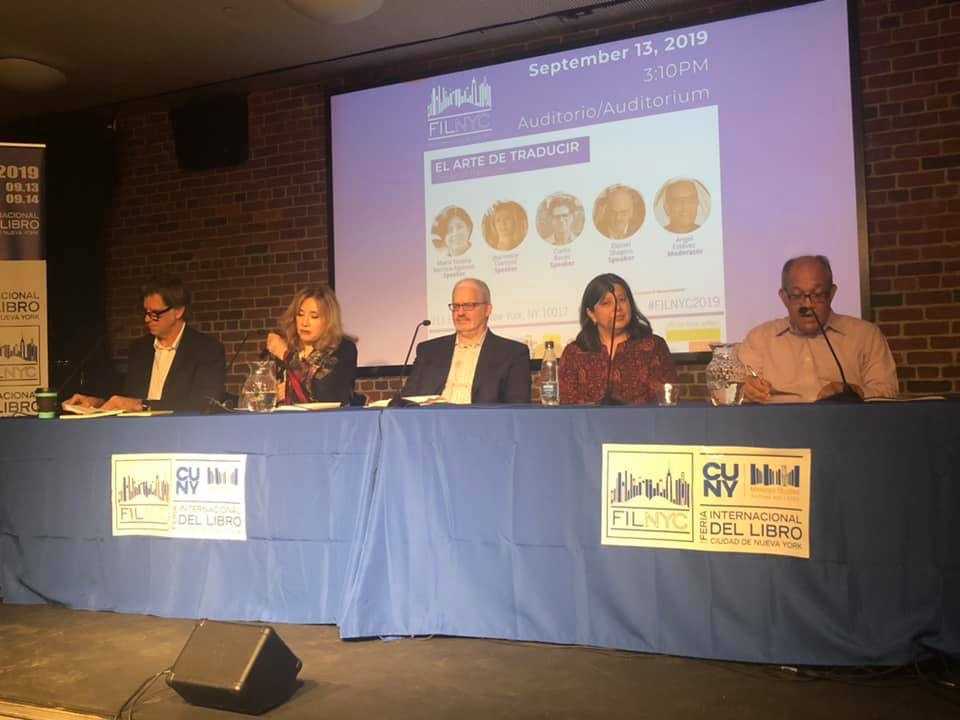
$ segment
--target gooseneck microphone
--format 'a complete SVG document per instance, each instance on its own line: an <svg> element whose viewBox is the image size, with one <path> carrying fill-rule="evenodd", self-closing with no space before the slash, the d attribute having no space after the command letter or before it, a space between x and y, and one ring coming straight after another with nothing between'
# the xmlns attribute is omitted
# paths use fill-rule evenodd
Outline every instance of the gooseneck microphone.
<svg viewBox="0 0 960 720"><path fill-rule="evenodd" d="M428 327L432 322L428 319L424 319L416 326L413 334L401 369L400 378L400 387L396 392L388 404L388 407L406 407L416 405L416 403L403 399L401 396L404 386L404 376L415 341L420 327Z"/></svg>
<svg viewBox="0 0 960 720"><path fill-rule="evenodd" d="M69 385L76 376L84 370L97 351L103 347L103 343L111 333L111 329L105 329L90 346L87 352L68 376L55 390L59 398L62 393ZM116 326L114 329L120 329Z"/></svg>
<svg viewBox="0 0 960 720"><path fill-rule="evenodd" d="M600 401L600 405L609 406L625 405L624 401L618 398L614 397L612 385L612 368L615 345L616 329L616 322L618 311L618 300L615 286L611 283L610 290L614 300L614 309L611 322L610 335L610 351L608 361L606 388L606 392Z"/></svg>
<svg viewBox="0 0 960 720"><path fill-rule="evenodd" d="M229 376L236 361L242 349L245 345L252 331L250 328L245 333L236 349L228 364L226 365L225 374Z"/></svg>
<svg viewBox="0 0 960 720"><path fill-rule="evenodd" d="M224 392L221 398L205 397L207 404L204 409L205 414L214 413L218 411L235 412L239 402L239 396L228 392ZM224 374L225 378L230 375L237 359L241 351L245 345L252 331L248 329L243 336L229 362L225 364L225 369Z"/></svg>
<svg viewBox="0 0 960 720"><path fill-rule="evenodd" d="M824 339L833 357L838 368L843 386L842 392L836 394L822 399L826 401L841 402L862 402L863 400L847 382L843 368L835 351L827 335L825 328L816 312L811 307L801 307L798 311L800 315L805 317L812 316L815 320L820 332Z"/></svg>

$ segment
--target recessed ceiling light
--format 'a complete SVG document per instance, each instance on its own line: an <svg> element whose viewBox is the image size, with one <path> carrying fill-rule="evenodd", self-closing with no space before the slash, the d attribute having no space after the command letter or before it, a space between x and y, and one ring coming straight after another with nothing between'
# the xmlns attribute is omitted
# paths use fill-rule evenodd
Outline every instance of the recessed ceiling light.
<svg viewBox="0 0 960 720"><path fill-rule="evenodd" d="M20 58L0 58L0 87L19 92L43 92L52 90L64 85L67 81L66 75L56 68L31 60Z"/></svg>
<svg viewBox="0 0 960 720"><path fill-rule="evenodd" d="M353 22L364 18L374 13L382 7L384 0L286 0L287 4L297 11L316 21L333 24L341 24Z"/></svg>

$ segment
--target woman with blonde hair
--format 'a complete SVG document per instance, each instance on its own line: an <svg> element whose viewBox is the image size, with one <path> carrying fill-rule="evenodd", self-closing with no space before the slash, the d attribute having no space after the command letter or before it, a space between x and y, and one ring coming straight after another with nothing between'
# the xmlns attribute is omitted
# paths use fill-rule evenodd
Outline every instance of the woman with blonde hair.
<svg viewBox="0 0 960 720"><path fill-rule="evenodd" d="M340 306L333 291L325 285L304 287L297 292L279 321L282 334L271 332L267 336L266 350L282 363L286 371L286 377L282 392L284 403L329 402L349 403L353 393L357 367L357 351L354 338L343 334Z"/></svg>

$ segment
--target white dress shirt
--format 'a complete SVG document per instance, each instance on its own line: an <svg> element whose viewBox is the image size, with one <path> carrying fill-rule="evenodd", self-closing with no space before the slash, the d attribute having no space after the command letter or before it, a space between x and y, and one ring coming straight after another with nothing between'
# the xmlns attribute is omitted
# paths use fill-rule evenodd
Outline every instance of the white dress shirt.
<svg viewBox="0 0 960 720"><path fill-rule="evenodd" d="M458 333L455 343L454 351L445 386L442 393L443 401L454 404L472 404L472 388L480 352L487 333L485 331L482 337L477 340L463 341Z"/></svg>
<svg viewBox="0 0 960 720"><path fill-rule="evenodd" d="M184 322L180 332L170 347L161 345L159 338L154 338L154 348L155 352L148 393L146 400L160 400L165 382L172 365L186 325Z"/></svg>

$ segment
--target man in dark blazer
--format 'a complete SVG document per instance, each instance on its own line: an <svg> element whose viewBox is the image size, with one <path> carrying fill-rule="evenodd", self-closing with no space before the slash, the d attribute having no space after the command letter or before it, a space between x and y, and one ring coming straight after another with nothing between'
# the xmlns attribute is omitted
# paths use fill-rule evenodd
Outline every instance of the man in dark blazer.
<svg viewBox="0 0 960 720"><path fill-rule="evenodd" d="M445 401L458 404L479 403L503 403L518 404L530 402L531 386L529 350L525 344L494 335L487 325L492 310L489 287L480 280L468 278L460 281L454 286L450 308L457 333L418 343L415 364L402 392L402 396L441 395Z"/></svg>
<svg viewBox="0 0 960 720"><path fill-rule="evenodd" d="M75 395L66 402L109 410L139 411L147 409L189 411L208 408L210 399L222 400L225 382L225 350L219 341L186 325L185 315L189 302L189 293L178 279L164 278L149 283L142 288L145 324L149 334L133 342L128 352L128 368L123 394L113 396L106 401L92 396Z"/></svg>

